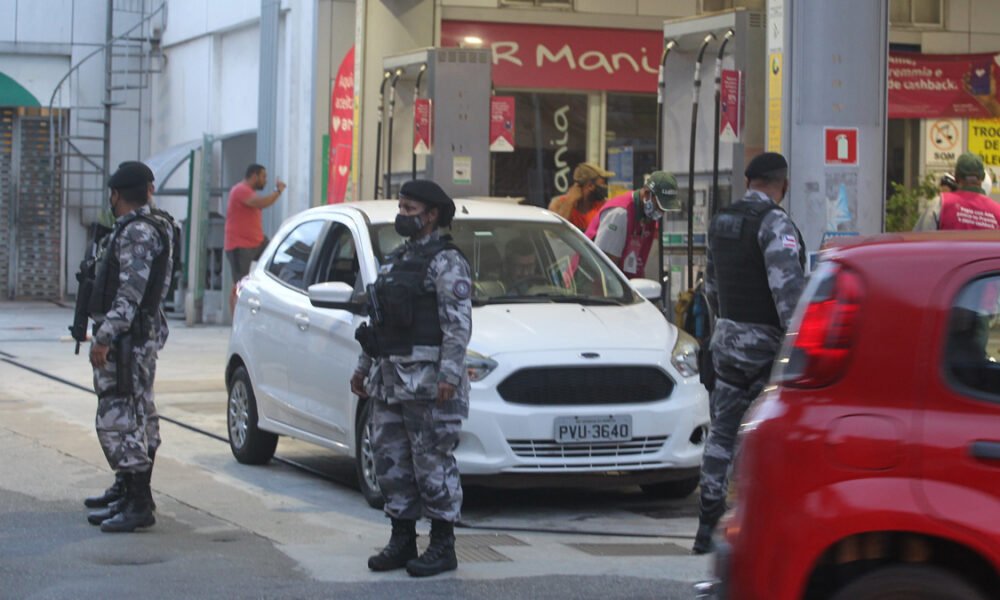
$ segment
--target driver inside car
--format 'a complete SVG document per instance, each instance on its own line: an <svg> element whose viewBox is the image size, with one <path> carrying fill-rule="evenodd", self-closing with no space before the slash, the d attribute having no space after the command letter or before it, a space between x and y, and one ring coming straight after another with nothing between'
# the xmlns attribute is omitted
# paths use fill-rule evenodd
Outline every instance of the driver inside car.
<svg viewBox="0 0 1000 600"><path fill-rule="evenodd" d="M522 237L518 237L508 242L505 248L505 286L507 295L518 295L527 294L532 287L550 285L552 284L539 272L537 256L530 241Z"/></svg>

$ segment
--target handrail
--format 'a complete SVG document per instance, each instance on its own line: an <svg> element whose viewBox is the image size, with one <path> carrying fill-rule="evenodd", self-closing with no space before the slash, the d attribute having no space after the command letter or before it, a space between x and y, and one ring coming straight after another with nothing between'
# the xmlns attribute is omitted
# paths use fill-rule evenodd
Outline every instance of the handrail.
<svg viewBox="0 0 1000 600"><path fill-rule="evenodd" d="M123 33L110 39L103 45L84 57L63 76L54 88L48 107L50 112L50 117L56 95L58 94L63 83L78 69L88 60L94 56L108 49L115 43L122 40L135 30L148 22L155 16L166 8L166 2L163 2L158 8L151 13L144 19L140 21Z"/></svg>

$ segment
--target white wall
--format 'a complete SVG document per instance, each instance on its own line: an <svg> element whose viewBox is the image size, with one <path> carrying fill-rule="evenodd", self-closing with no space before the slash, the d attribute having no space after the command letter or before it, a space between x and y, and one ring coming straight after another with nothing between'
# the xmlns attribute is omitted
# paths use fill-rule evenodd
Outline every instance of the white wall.
<svg viewBox="0 0 1000 600"><path fill-rule="evenodd" d="M55 86L70 68L70 61L68 56L53 55L7 54L0 54L0 71L15 80L22 86L34 95L42 106L47 106Z"/></svg>

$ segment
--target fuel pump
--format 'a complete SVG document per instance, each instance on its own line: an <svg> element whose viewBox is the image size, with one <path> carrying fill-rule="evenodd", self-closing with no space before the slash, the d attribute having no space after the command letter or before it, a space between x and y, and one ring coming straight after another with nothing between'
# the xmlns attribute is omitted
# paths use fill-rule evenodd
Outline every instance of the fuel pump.
<svg viewBox="0 0 1000 600"><path fill-rule="evenodd" d="M431 179L452 197L461 198L489 196L490 170L489 133L490 90L492 78L492 51L488 49L456 48L428 48L383 58L382 67L390 75L388 136L385 187L389 192L393 175L392 165L409 160L408 176ZM425 155L425 168L419 172L413 145L405 150L394 148L392 140L400 135L406 137L406 128L410 128L410 136L416 133L413 120L405 118L412 110L417 98L421 98L421 84L424 90L424 98L430 101L430 153Z"/></svg>

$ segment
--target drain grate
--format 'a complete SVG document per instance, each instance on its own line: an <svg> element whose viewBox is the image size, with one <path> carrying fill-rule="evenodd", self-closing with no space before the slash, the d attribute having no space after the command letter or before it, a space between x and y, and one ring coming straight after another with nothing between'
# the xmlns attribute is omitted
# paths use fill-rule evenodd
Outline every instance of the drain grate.
<svg viewBox="0 0 1000 600"><path fill-rule="evenodd" d="M565 545L593 556L607 556L616 557L639 556L676 556L689 554L689 550L673 543L651 544L613 543L606 544L594 543L573 543Z"/></svg>

